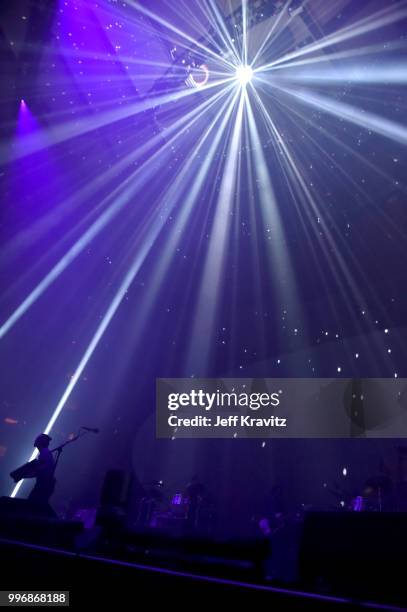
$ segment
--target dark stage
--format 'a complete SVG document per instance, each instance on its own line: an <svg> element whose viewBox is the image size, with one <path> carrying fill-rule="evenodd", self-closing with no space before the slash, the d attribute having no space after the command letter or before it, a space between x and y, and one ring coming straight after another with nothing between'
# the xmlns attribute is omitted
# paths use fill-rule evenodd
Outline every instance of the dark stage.
<svg viewBox="0 0 407 612"><path fill-rule="evenodd" d="M2 576L9 589L21 590L21 582L24 575L24 590L68 592L70 606L99 604L122 605L134 597L154 601L157 591L167 600L209 601L214 597L226 598L231 603L263 604L301 610L338 609L368 609L403 610L407 604L404 575L404 561L407 530L406 514L370 513L312 513L306 517L300 539L300 550L296 576L274 579L266 576L274 565L281 574L285 559L281 544L286 548L290 543L287 533L266 539L218 541L204 537L171 535L168 531L126 529L122 524L87 531L80 522L5 514L4 505L0 525L0 547L3 559L7 559Z"/></svg>

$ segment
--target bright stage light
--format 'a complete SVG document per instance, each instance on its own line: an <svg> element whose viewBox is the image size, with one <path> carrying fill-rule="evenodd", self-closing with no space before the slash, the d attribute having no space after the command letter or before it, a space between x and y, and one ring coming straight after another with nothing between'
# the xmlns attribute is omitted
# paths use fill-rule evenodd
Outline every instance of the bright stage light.
<svg viewBox="0 0 407 612"><path fill-rule="evenodd" d="M242 65L244 64L240 65L236 68L236 78L242 87L246 86L252 79L253 75L253 71L250 65Z"/></svg>

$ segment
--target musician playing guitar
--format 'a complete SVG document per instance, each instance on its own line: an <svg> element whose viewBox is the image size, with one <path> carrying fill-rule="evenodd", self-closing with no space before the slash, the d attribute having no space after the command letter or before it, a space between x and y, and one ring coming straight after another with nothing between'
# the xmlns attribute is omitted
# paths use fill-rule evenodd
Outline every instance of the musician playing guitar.
<svg viewBox="0 0 407 612"><path fill-rule="evenodd" d="M56 482L54 475L62 450L67 446L90 432L93 433L98 433L99 429L81 427L77 435L68 440L59 446L50 450L49 446L51 438L48 434L42 433L35 439L34 446L38 449L39 453L37 458L21 466L10 473L11 478L16 482L26 478L35 478L36 482L28 498L29 504L35 512L43 513L49 516L51 515L56 517L55 513L49 505L48 502L54 490ZM53 453L57 453L55 459Z"/></svg>
<svg viewBox="0 0 407 612"><path fill-rule="evenodd" d="M34 446L38 449L39 453L38 457L33 464L32 477L36 477L36 482L28 498L31 503L37 506L43 506L47 504L49 499L52 494L55 487L55 480L54 475L55 467L55 463L53 455L49 448L49 444L52 439L46 434L42 433L34 440Z"/></svg>

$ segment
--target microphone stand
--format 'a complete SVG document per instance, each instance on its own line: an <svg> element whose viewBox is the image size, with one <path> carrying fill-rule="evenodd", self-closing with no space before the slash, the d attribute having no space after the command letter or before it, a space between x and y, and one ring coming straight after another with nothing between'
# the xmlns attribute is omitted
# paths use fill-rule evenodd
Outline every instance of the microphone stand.
<svg viewBox="0 0 407 612"><path fill-rule="evenodd" d="M62 444L57 447L53 448L50 452L56 452L57 454L55 461L54 466L53 472L55 473L56 468L61 455L64 448L68 445L76 441L87 434L92 433L90 432L85 430L81 431L81 429L78 434L69 440Z"/></svg>

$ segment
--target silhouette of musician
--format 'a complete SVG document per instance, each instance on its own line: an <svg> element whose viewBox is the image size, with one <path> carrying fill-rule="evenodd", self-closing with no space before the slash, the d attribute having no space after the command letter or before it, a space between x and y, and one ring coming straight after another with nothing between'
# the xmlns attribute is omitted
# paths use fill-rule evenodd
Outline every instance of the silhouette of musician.
<svg viewBox="0 0 407 612"><path fill-rule="evenodd" d="M46 506L55 488L55 479L54 475L55 467L55 463L53 455L49 448L51 437L46 434L42 433L34 440L34 447L38 448L39 454L37 458L33 463L32 477L36 478L36 482L28 498L33 505L40 506Z"/></svg>
<svg viewBox="0 0 407 612"><path fill-rule="evenodd" d="M198 476L194 475L186 488L186 494L189 500L189 505L186 520L186 526L188 530L196 529L199 525L200 511L205 493L205 486L200 481Z"/></svg>

